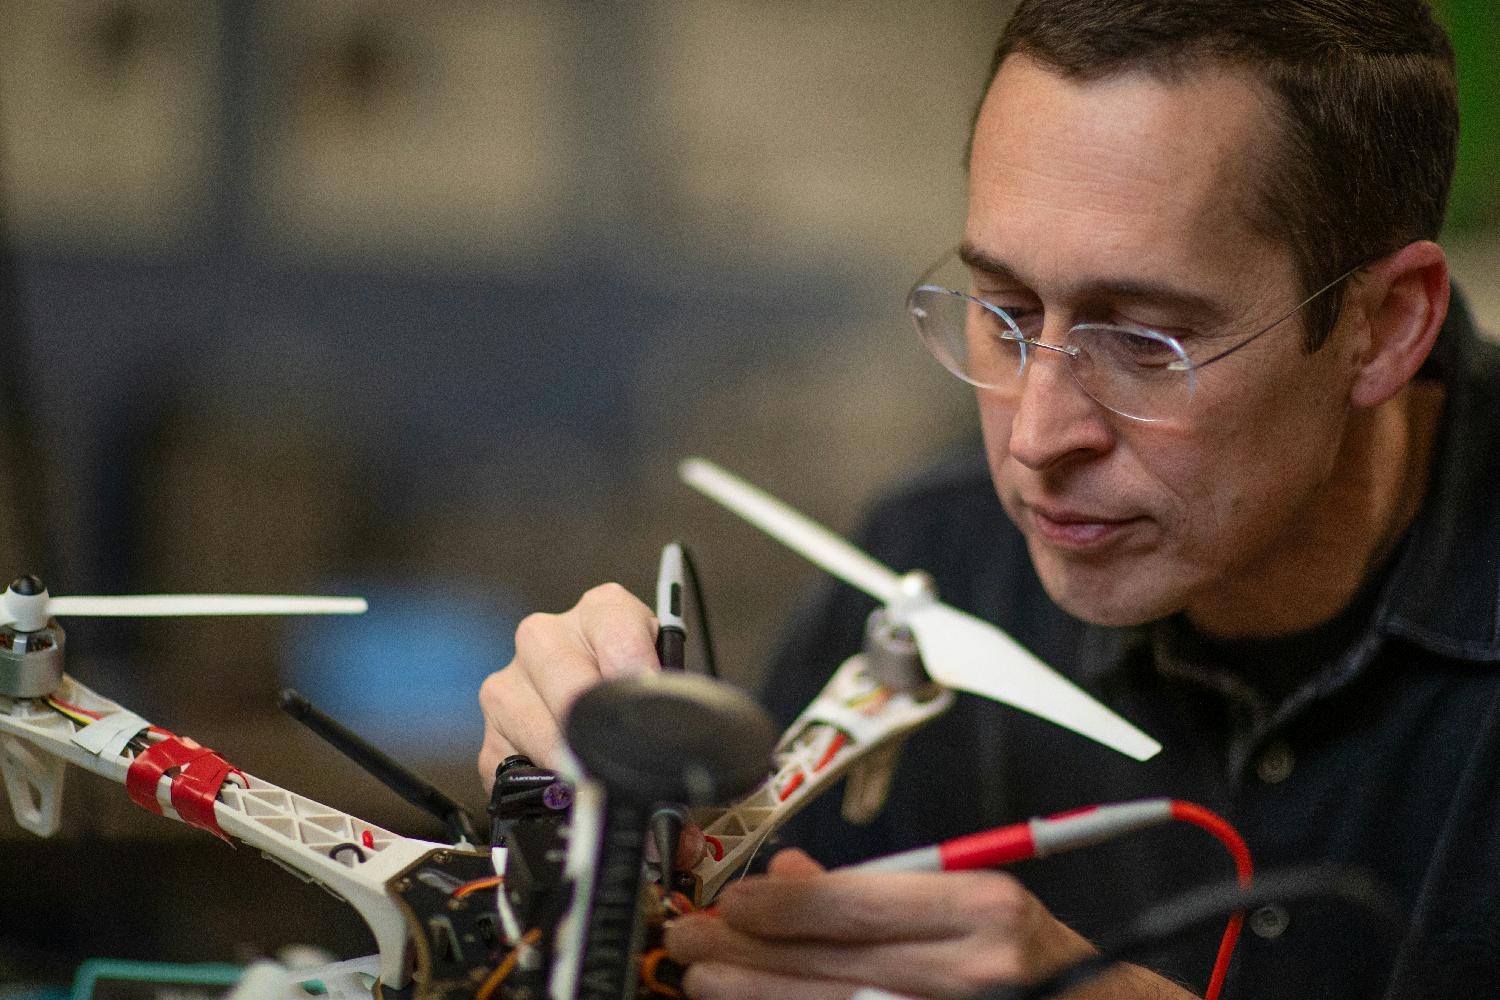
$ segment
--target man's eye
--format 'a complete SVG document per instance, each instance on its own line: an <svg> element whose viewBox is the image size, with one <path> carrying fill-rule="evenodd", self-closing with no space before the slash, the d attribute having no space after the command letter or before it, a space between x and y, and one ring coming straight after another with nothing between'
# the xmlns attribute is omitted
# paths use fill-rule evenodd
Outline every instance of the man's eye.
<svg viewBox="0 0 1500 1000"><path fill-rule="evenodd" d="M1164 340L1142 334L1119 331L1114 343L1117 355L1123 360L1127 359L1134 364L1143 368L1162 368L1181 359L1177 350Z"/></svg>
<svg viewBox="0 0 1500 1000"><path fill-rule="evenodd" d="M1140 334L1122 333L1119 339L1124 348L1133 355L1147 358L1155 356L1175 354L1168 344L1160 339Z"/></svg>
<svg viewBox="0 0 1500 1000"><path fill-rule="evenodd" d="M1144 329L1173 339L1179 342L1183 342L1192 337L1194 331L1186 327L1169 322L1160 322L1144 321L1135 317L1117 316L1111 318L1108 322L1126 329Z"/></svg>
<svg viewBox="0 0 1500 1000"><path fill-rule="evenodd" d="M1073 341L1097 362L1120 370L1136 371L1149 370L1165 370L1182 358L1171 343L1161 338L1119 327L1084 325L1073 330Z"/></svg>
<svg viewBox="0 0 1500 1000"><path fill-rule="evenodd" d="M1043 312L1040 306L1023 302L987 299L985 300L1002 312L1028 337L1032 336L1041 329Z"/></svg>

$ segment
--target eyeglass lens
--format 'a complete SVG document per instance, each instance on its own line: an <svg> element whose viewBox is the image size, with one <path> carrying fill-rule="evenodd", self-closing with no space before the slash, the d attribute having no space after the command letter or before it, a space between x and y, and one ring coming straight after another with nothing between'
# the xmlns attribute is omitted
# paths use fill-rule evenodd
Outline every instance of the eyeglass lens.
<svg viewBox="0 0 1500 1000"><path fill-rule="evenodd" d="M1064 354L1052 361L1068 365L1071 376L1091 398L1117 413L1138 419L1160 419L1179 411L1186 402L1192 386L1191 365L1175 341L1147 330L1083 323L1070 330L1064 351L1027 342L1039 332L1027 329L1003 312L947 288L923 284L913 290L908 304L919 334L937 359L953 374L971 384L998 392L1020 392L1025 365L1039 361L1042 354Z"/></svg>

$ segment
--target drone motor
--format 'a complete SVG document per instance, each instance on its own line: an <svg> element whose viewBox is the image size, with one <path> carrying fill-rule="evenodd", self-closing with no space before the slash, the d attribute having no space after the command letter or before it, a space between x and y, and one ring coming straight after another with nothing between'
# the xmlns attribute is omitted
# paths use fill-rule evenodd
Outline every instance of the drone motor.
<svg viewBox="0 0 1500 1000"><path fill-rule="evenodd" d="M33 628L26 628L12 616L12 622L0 627L0 696L23 699L44 697L55 692L61 686L64 671L63 656L63 630L54 622L44 618ZM34 576L22 576L10 584L3 596L6 606L23 605L45 598L47 588Z"/></svg>

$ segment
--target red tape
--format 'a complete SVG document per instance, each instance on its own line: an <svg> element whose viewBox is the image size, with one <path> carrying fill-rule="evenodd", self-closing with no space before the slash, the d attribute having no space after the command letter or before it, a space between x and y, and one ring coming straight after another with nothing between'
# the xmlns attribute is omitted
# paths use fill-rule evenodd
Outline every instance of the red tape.
<svg viewBox="0 0 1500 1000"><path fill-rule="evenodd" d="M126 788L132 800L146 810L158 814L163 812L156 797L160 778L170 774L172 781L170 797L173 808L185 823L206 830L228 843L229 839L217 824L214 807L218 792L230 775L234 774L245 780L244 774L213 751L188 738L170 737L154 744L134 758L126 774Z"/></svg>

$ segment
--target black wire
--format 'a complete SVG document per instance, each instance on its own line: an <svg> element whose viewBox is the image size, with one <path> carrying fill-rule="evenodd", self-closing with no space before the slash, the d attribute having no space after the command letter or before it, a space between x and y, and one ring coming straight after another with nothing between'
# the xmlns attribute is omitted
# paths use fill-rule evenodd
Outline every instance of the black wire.
<svg viewBox="0 0 1500 1000"><path fill-rule="evenodd" d="M714 651L708 616L699 577L689 549L681 545L684 574L692 596L692 605L695 612L695 619L688 630L689 634L702 637L699 645L703 655L703 671L708 677L719 677Z"/></svg>
<svg viewBox="0 0 1500 1000"><path fill-rule="evenodd" d="M1243 889L1236 883L1217 883L1192 889L1143 912L1126 926L1123 932L1094 954L1037 983L1026 985L1005 985L976 994L970 1000L1045 1000L1088 982L1115 964L1139 956L1150 947L1208 922L1225 919L1232 913L1274 903L1333 900L1365 915L1368 923L1393 948L1399 939L1402 924L1400 907L1391 892L1372 877L1358 870L1324 867L1285 868L1256 878L1251 887Z"/></svg>
<svg viewBox="0 0 1500 1000"><path fill-rule="evenodd" d="M352 842L342 842L329 849L327 853L329 857L336 861L339 861L339 854L344 851L350 850L354 851L358 861L362 863L366 861L366 854L364 849L359 845Z"/></svg>

